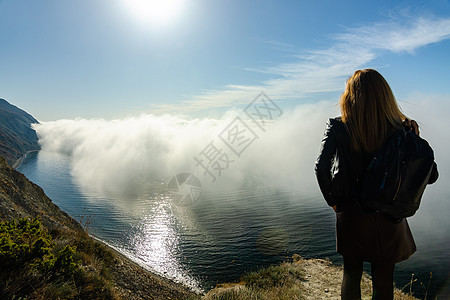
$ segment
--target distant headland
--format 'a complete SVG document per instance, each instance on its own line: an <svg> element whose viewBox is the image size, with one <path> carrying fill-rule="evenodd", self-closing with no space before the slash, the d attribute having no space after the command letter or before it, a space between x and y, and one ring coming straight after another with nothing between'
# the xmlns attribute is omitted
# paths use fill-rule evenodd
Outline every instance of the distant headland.
<svg viewBox="0 0 450 300"><path fill-rule="evenodd" d="M8 163L10 165L14 168L18 166L22 157L27 153L31 151L35 151L40 149L38 142L38 137L35 131L31 126L32 124L39 123L35 118L26 112L11 104L5 100L0 98L0 155L4 157Z"/></svg>

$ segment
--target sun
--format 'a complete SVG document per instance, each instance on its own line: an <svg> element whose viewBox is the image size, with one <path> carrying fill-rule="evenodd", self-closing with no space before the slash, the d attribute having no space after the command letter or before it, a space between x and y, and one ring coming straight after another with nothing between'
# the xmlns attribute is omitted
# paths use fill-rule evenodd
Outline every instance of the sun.
<svg viewBox="0 0 450 300"><path fill-rule="evenodd" d="M135 18L139 21L144 23L156 25L160 26L164 25L168 25L175 22L179 17L184 9L185 4L186 0L124 0L125 5L133 16Z"/></svg>

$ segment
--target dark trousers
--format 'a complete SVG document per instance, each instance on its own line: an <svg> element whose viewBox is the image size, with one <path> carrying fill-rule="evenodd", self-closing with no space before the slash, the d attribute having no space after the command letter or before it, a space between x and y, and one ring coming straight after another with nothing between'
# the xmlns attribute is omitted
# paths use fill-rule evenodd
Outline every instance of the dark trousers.
<svg viewBox="0 0 450 300"><path fill-rule="evenodd" d="M395 264L391 262L376 263L372 262L371 264L373 291L372 299L381 300L393 300L393 273ZM344 274L341 289L341 299L346 300L357 300L361 299L361 288L360 288L363 269L363 261L344 256Z"/></svg>

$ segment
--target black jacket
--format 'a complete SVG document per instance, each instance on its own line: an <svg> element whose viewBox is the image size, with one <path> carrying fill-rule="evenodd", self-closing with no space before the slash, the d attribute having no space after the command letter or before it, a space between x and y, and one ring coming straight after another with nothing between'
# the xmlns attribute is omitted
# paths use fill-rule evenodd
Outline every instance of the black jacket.
<svg viewBox="0 0 450 300"><path fill-rule="evenodd" d="M320 189L325 199L329 206L337 205L337 210L340 211L345 208L362 212L362 209L353 195L354 187L360 174L365 166L364 162L369 160L369 156L352 150L350 137L346 127L340 117L328 120L321 145L320 153L315 164L315 171Z"/></svg>
<svg viewBox="0 0 450 300"><path fill-rule="evenodd" d="M329 206L337 205L337 211L370 212L360 204L356 197L356 189L358 185L358 179L370 161L371 157L370 153L357 152L352 149L350 136L345 125L339 117L328 120L322 142L319 156L315 164L315 171L320 189ZM436 181L438 176L437 168L435 163L429 182L430 184Z"/></svg>

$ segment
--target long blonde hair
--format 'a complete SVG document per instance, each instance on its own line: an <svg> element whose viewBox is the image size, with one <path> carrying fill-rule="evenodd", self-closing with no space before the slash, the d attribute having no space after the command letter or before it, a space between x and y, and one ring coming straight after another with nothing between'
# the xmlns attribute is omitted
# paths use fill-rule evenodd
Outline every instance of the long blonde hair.
<svg viewBox="0 0 450 300"><path fill-rule="evenodd" d="M406 117L401 111L392 92L387 82L380 73L372 69L356 70L352 77L347 81L345 90L340 98L339 103L342 116L342 120L347 126L351 137L353 148L357 151L365 151L369 153L375 152L386 139L393 129L398 128L402 128L402 123Z"/></svg>

